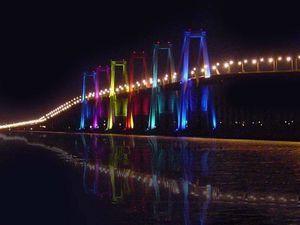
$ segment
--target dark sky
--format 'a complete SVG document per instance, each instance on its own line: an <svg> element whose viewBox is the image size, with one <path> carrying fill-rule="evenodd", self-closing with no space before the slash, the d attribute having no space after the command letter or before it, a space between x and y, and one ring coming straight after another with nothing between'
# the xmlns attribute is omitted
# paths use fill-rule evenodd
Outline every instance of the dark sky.
<svg viewBox="0 0 300 225"><path fill-rule="evenodd" d="M100 64L108 64L110 59L118 59L127 58L131 50L144 50L151 55L152 45L157 40L174 42L175 52L179 55L181 47L182 34L185 29L190 28L195 29L204 28L208 34L208 46L211 59L215 59L253 56L258 55L282 54L286 53L296 54L300 53L300 22L297 3L287 1L242 1L237 2L208 0L138 1L99 0L94 2L84 1L63 1L12 1L8 4L1 5L0 12L1 37L0 48L1 59L0 82L0 122L11 120L28 119L39 116L53 107L69 98L80 94L81 73L86 70L90 70Z"/></svg>

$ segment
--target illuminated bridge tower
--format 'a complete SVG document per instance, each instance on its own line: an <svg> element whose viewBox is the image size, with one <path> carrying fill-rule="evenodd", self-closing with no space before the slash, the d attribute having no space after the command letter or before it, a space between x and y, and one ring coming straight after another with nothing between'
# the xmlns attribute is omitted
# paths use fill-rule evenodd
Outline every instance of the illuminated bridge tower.
<svg viewBox="0 0 300 225"><path fill-rule="evenodd" d="M107 64L106 66L99 66L97 67L95 77L96 77L95 86L95 109L93 117L93 129L98 128L99 123L99 119L104 117L106 116L107 118L107 115L104 115L105 113L104 107L101 101L101 97L98 95L100 94L99 91L100 80L99 78L102 73L106 74L107 83L108 81L109 83L110 75L110 68Z"/></svg>
<svg viewBox="0 0 300 225"><path fill-rule="evenodd" d="M153 76L152 81L152 91L150 104L150 108L148 125L148 129L151 130L157 128L159 116L162 111L162 107L161 94L162 94L158 85L158 59L159 51L161 50L165 50L168 52L167 65L169 65L170 66L171 74L174 74L175 70L174 69L174 64L172 52L172 44L170 43L165 47L160 47L160 43L159 42L155 44L154 43L153 55L153 59L152 64L153 62L152 72Z"/></svg>
<svg viewBox="0 0 300 225"><path fill-rule="evenodd" d="M129 64L129 92L130 90L128 101L127 117L126 122L126 129L133 129L134 127L134 122L133 117L135 105L140 103L135 102L133 98L134 81L135 77L135 62L136 60L140 60L142 61L143 71L142 77L145 81L146 87L149 87L148 72L148 68L145 51L138 53L134 51L134 52L131 53Z"/></svg>
<svg viewBox="0 0 300 225"><path fill-rule="evenodd" d="M108 116L108 121L107 130L111 130L113 127L114 122L115 124L115 118L121 114L125 116L127 116L127 106L128 102L126 101L122 101L122 99L117 99L115 87L115 83L116 67L122 67L122 75L125 79L125 83L128 88L128 80L127 67L127 63L125 60L117 61L112 60L111 63L111 71L110 86L110 90L109 99L110 97Z"/></svg>
<svg viewBox="0 0 300 225"><path fill-rule="evenodd" d="M207 47L206 42L206 32L202 31L196 32L186 31L184 34L184 38L182 51L183 55L183 60L181 80L181 93L178 112L178 130L183 130L186 128L188 120L188 107L194 103L190 101L190 87L188 79L189 79L189 55L190 39L199 39L200 43L199 48L198 63L200 64L201 53L203 56L203 64L204 74L205 78L210 78L211 74ZM199 77L196 77L198 82Z"/></svg>
<svg viewBox="0 0 300 225"><path fill-rule="evenodd" d="M88 106L86 92L86 80L88 77L92 77L93 79L94 84L96 91L98 88L97 80L96 75L96 73L94 72L91 74L89 74L85 72L82 77L83 81L82 82L82 94L81 99L82 107L80 125L80 129L85 129L86 125L86 119L88 119L90 117L91 113L91 111ZM98 92L99 94L99 91Z"/></svg>

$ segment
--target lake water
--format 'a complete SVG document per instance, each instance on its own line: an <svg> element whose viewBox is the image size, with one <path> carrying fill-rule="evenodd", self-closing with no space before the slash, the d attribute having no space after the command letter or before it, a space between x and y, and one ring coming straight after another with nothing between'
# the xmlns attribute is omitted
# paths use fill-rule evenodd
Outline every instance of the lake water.
<svg viewBox="0 0 300 225"><path fill-rule="evenodd" d="M0 217L0 225L21 224L42 224L82 225L86 224L121 225L148 224L163 225L167 224L198 225L226 224L235 225L300 224L300 143L292 142L222 140L194 138L170 138L166 137L78 134L52 133L36 133L25 133L0 134L0 202L1 206Z"/></svg>

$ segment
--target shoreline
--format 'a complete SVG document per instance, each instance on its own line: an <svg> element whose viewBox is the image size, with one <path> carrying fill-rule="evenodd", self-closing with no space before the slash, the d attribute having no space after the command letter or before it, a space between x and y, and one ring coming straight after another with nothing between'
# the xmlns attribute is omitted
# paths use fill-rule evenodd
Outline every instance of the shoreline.
<svg viewBox="0 0 300 225"><path fill-rule="evenodd" d="M275 145L282 144L300 145L300 140L282 140L262 139L240 138L213 137L204 137L186 136L182 136L160 135L156 135L150 134L152 135L142 134L135 134L107 133L85 132L76 132L54 131L30 131L14 130L16 131L4 132L0 132L1 133L40 133L53 134L76 135L83 135L81 134L88 135L99 136L130 137L141 138L141 139L154 137L152 138L154 138L166 140L184 140L192 142L203 142L208 143L206 142L210 141L214 143L226 143L231 144L229 143L252 144L277 144Z"/></svg>

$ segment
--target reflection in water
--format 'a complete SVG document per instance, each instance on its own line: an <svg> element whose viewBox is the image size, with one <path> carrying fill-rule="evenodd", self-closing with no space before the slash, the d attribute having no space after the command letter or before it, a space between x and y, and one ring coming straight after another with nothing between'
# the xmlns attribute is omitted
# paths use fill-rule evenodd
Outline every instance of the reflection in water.
<svg viewBox="0 0 300 225"><path fill-rule="evenodd" d="M300 223L299 216L300 199L298 190L300 177L299 168L300 156L299 151L300 145L296 144L249 142L236 143L227 141L213 142L197 142L185 139L160 139L155 137L115 136L109 135L103 136L93 135L20 134L16 137L0 135L0 138L5 140L16 139L23 141L30 145L37 146L56 152L60 158L76 167L82 167L83 187L85 193L99 199L99 202L109 200L114 204L121 206L123 210L130 214L139 213L139 220L145 224L166 224L170 223L190 225L195 224L241 224L245 219L244 215L250 215L257 220L248 219L253 224L260 224L260 218L264 219L267 224L277 224L292 221L296 224ZM134 221L127 221L132 225Z"/></svg>

